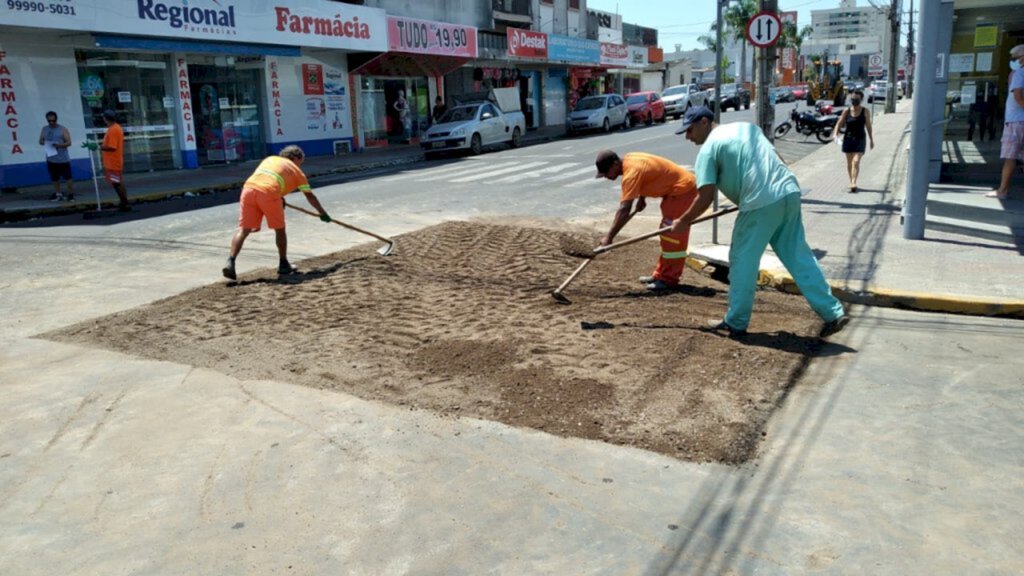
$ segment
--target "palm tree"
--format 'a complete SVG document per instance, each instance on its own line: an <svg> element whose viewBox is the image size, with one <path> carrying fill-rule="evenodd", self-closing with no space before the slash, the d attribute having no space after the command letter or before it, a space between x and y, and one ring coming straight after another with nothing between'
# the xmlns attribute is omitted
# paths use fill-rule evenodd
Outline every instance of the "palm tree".
<svg viewBox="0 0 1024 576"><path fill-rule="evenodd" d="M746 54L747 43L746 36L746 29L748 21L758 12L758 5L757 0L737 0L726 9L723 15L727 27L726 31L730 37L741 44L740 77L740 83L747 79L746 68L747 59Z"/></svg>

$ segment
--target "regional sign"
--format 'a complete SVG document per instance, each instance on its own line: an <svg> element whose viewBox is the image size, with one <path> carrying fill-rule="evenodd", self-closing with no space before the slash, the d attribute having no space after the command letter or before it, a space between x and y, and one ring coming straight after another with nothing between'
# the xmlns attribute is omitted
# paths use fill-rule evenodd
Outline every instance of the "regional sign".
<svg viewBox="0 0 1024 576"><path fill-rule="evenodd" d="M93 32L207 40L374 51L386 51L386 12L381 9L317 0L297 0L265 2L243 2L235 0L192 0L188 2L165 0L70 0L50 3L11 0L0 5L0 21L3 25Z"/></svg>
<svg viewBox="0 0 1024 576"><path fill-rule="evenodd" d="M778 42L782 31L782 24L778 15L770 12L761 12L752 17L748 22L746 32L746 36L749 42L755 46L762 48L771 46Z"/></svg>

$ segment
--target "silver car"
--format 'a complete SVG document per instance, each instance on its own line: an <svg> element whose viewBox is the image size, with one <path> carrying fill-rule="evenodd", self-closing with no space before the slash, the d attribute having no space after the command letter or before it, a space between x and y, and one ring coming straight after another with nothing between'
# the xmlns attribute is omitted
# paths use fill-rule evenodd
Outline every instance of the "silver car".
<svg viewBox="0 0 1024 576"><path fill-rule="evenodd" d="M632 125L625 100L619 94L606 94L597 96L591 96L581 99L566 119L566 131L570 134L580 131L600 129L607 133L614 127L628 128Z"/></svg>
<svg viewBox="0 0 1024 576"><path fill-rule="evenodd" d="M667 88L662 94L662 99L665 104L665 111L666 117L670 116L676 120L680 117L692 106L707 106L707 97L705 91L701 90L695 85L678 85Z"/></svg>

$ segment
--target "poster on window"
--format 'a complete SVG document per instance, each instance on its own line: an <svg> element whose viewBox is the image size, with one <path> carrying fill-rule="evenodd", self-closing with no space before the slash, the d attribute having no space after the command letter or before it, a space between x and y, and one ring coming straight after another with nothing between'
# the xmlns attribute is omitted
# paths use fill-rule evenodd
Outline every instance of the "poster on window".
<svg viewBox="0 0 1024 576"><path fill-rule="evenodd" d="M303 63L301 66L302 70L303 86L303 94L308 95L320 95L324 94L324 78L322 65L318 64Z"/></svg>
<svg viewBox="0 0 1024 576"><path fill-rule="evenodd" d="M344 74L339 70L326 65L324 68L324 92L328 117L328 122L331 128L335 130L343 128L346 106L346 88L345 83L346 79Z"/></svg>

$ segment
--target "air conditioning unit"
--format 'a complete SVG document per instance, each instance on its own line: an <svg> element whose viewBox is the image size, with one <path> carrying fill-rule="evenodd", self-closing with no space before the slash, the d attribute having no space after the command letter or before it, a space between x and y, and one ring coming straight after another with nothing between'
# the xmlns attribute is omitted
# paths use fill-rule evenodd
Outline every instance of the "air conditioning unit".
<svg viewBox="0 0 1024 576"><path fill-rule="evenodd" d="M351 142L347 141L334 141L333 143L334 155L337 156L345 154L349 154L351 151Z"/></svg>

